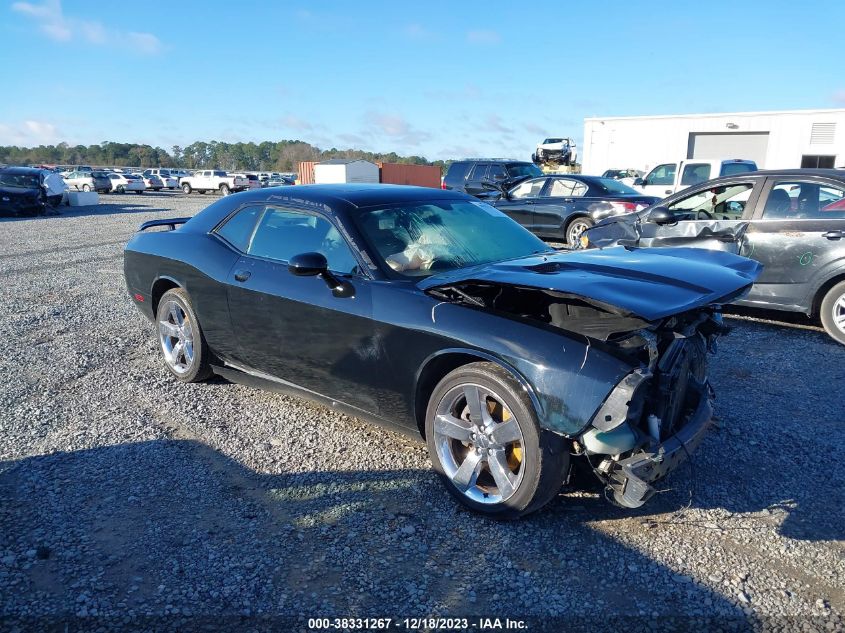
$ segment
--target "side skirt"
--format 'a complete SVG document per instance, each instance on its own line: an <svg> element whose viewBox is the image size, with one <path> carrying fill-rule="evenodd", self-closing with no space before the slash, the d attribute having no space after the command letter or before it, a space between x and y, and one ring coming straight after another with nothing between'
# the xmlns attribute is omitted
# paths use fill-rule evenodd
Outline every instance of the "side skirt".
<svg viewBox="0 0 845 633"><path fill-rule="evenodd" d="M351 416L404 435L419 442L422 441L418 429L404 426L382 418L371 413L332 399L284 380L259 372L240 367L216 365L212 365L212 369L215 374L233 382L259 389L272 391L313 401L345 415Z"/></svg>

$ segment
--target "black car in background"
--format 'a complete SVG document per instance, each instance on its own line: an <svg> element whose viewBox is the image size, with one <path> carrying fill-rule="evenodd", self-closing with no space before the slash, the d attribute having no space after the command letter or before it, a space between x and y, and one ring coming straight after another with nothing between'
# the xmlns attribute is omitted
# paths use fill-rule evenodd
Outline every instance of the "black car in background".
<svg viewBox="0 0 845 633"><path fill-rule="evenodd" d="M42 215L50 208L58 206L62 198L62 191L58 188L52 190L46 179L50 177L60 180L60 176L44 169L12 166L0 168L0 215Z"/></svg>
<svg viewBox="0 0 845 633"><path fill-rule="evenodd" d="M312 185L258 189L223 198L192 218L148 221L124 248L125 286L138 309L152 322L164 365L177 380L194 382L218 375L315 399L343 412L401 429L426 440L433 465L451 494L474 511L509 519L537 510L554 497L567 477L571 458L589 462L615 504L637 508L655 492L651 486L684 460L703 439L711 419L711 393L707 379L707 350L723 329L715 305L745 293L758 274L758 263L727 253L672 249L557 252L490 205L462 193L421 187L377 185Z"/></svg>
<svg viewBox="0 0 845 633"><path fill-rule="evenodd" d="M443 189L454 190L477 196L488 193L492 189L504 187L508 188L527 178L541 176L542 172L537 166L530 162L513 160L497 159L468 159L454 162L449 166L443 182Z"/></svg>
<svg viewBox="0 0 845 633"><path fill-rule="evenodd" d="M565 242L571 246L577 246L581 233L597 221L609 216L635 212L643 209L658 201L656 197L645 195L614 179L600 177L569 174L565 175L551 175L525 180L513 187L493 193L489 190L483 197L497 208L540 237Z"/></svg>
<svg viewBox="0 0 845 633"><path fill-rule="evenodd" d="M691 246L735 252L763 263L763 272L748 295L735 303L749 306L803 313L811 317L819 317L827 333L845 345L845 170L821 169L794 169L745 173L714 179L672 195L646 211L603 221L583 235L587 246Z"/></svg>

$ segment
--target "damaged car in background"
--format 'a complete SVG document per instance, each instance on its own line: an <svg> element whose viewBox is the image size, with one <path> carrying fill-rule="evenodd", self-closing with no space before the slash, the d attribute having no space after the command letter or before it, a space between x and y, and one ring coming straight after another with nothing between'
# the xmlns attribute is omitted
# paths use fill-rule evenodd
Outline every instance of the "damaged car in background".
<svg viewBox="0 0 845 633"><path fill-rule="evenodd" d="M129 297L154 325L165 368L180 382L202 381L214 375L303 396L352 415L424 438L433 464L449 493L472 510L498 518L513 518L535 511L556 496L576 460L582 460L602 482L609 500L624 507L637 508L653 494L653 485L680 464L704 438L712 415L712 393L707 374L707 357L724 331L718 306L743 296L760 273L758 263L732 254L685 249L608 249L559 253L490 205L456 191L387 185L316 185L282 189L260 189L220 199L194 217L147 221L125 247L124 270Z"/></svg>
<svg viewBox="0 0 845 633"><path fill-rule="evenodd" d="M9 166L0 169L0 215L27 216L42 215L49 212L59 206L67 187L59 174L40 168Z"/></svg>
<svg viewBox="0 0 845 633"><path fill-rule="evenodd" d="M803 313L812 318L818 318L828 334L839 343L845 344L845 170L821 169L792 169L742 173L709 181L668 197L649 209L633 214L605 219L583 234L581 245L588 247L692 247L731 252L754 259L763 265L763 272L747 295L734 301L743 306Z"/></svg>

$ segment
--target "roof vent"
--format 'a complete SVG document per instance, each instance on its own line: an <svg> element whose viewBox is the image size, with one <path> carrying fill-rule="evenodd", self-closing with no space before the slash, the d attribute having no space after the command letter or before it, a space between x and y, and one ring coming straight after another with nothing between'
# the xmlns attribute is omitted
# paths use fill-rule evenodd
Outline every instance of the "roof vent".
<svg viewBox="0 0 845 633"><path fill-rule="evenodd" d="M834 143L834 140L836 125L835 123L812 123L810 144L830 144Z"/></svg>

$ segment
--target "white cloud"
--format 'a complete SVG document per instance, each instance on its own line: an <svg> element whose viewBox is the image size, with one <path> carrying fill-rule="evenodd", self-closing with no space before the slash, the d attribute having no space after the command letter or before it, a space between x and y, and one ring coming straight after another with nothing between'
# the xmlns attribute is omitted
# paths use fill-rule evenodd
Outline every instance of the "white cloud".
<svg viewBox="0 0 845 633"><path fill-rule="evenodd" d="M845 88L834 93L833 98L834 103L838 105L845 106Z"/></svg>
<svg viewBox="0 0 845 633"><path fill-rule="evenodd" d="M0 123L0 145L14 145L30 147L45 144L54 144L60 140L61 134L55 125L47 122L34 120L27 120L13 124Z"/></svg>
<svg viewBox="0 0 845 633"><path fill-rule="evenodd" d="M126 32L108 27L97 21L67 16L63 12L60 0L45 0L40 4L25 2L16 2L12 4L12 10L28 17L35 21L40 31L48 38L58 42L83 41L96 46L110 46L127 49L142 55L155 55L162 51L163 46L160 40L153 34L144 32Z"/></svg>
<svg viewBox="0 0 845 633"><path fill-rule="evenodd" d="M364 115L365 124L369 131L375 138L387 136L392 144L399 144L406 149L418 146L432 137L429 133L415 128L405 119L398 114L370 111Z"/></svg>
<svg viewBox="0 0 845 633"><path fill-rule="evenodd" d="M467 32L466 40L471 44L490 45L495 45L500 43L502 39L500 34L498 32L491 30L472 30Z"/></svg>
<svg viewBox="0 0 845 633"><path fill-rule="evenodd" d="M294 115L287 115L280 120L280 123L285 127L298 131L311 130L314 126L310 123Z"/></svg>
<svg viewBox="0 0 845 633"><path fill-rule="evenodd" d="M412 23L404 27L403 31L404 35L410 39L423 41L424 40L429 40L433 38L433 33L421 25L416 23Z"/></svg>

